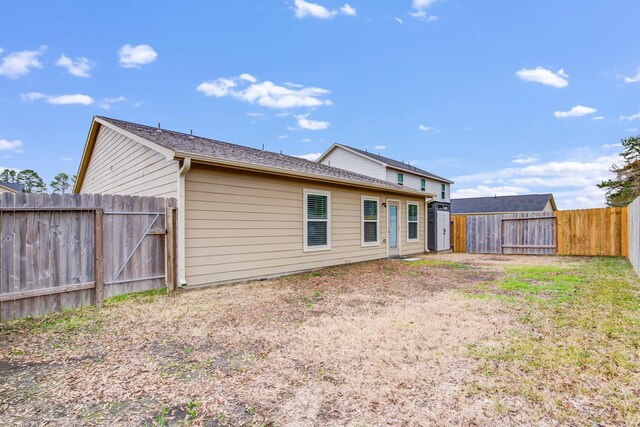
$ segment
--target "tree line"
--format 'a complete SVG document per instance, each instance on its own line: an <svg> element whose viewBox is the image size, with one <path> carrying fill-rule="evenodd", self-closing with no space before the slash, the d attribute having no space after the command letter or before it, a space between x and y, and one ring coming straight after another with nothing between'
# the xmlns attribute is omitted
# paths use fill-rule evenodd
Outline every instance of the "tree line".
<svg viewBox="0 0 640 427"><path fill-rule="evenodd" d="M622 151L620 155L623 160L619 163L613 164L610 171L615 174L615 178L604 181L597 186L606 190L606 200L608 206L619 207L628 205L640 196L640 136L625 138L621 139Z"/></svg>
<svg viewBox="0 0 640 427"><path fill-rule="evenodd" d="M48 187L36 171L29 169L22 170L18 172L10 169L4 169L0 174L0 182L15 183L22 185L22 191L26 193L44 193L48 191ZM56 175L49 185L50 188L53 193L66 193L70 191L74 185L76 180L76 175L71 176L66 173L62 172Z"/></svg>

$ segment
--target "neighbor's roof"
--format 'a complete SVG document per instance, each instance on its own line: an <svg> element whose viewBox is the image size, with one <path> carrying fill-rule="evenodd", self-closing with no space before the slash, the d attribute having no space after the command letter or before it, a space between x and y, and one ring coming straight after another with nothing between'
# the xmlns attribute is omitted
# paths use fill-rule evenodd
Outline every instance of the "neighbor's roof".
<svg viewBox="0 0 640 427"><path fill-rule="evenodd" d="M1 181L0 182L0 186L2 186L14 191L20 193L22 192L23 188L22 184L16 183L12 183Z"/></svg>
<svg viewBox="0 0 640 427"><path fill-rule="evenodd" d="M425 193L382 180L341 169L320 164L300 158L220 141L165 129L161 129L106 117L96 116L96 120L105 122L153 143L172 151L174 156L178 158L193 156L194 160L199 159L224 160L242 163L250 169L252 165L297 173L302 177L311 175L320 179L340 181L344 181L388 189L398 192L409 193L415 193L425 197Z"/></svg>
<svg viewBox="0 0 640 427"><path fill-rule="evenodd" d="M451 210L453 214L489 213L542 211L550 200L554 211L556 207L552 194L534 194L526 195L486 197L451 199Z"/></svg>
<svg viewBox="0 0 640 427"><path fill-rule="evenodd" d="M359 154L369 158L393 168L407 171L443 182L452 184L454 182L447 179L436 175L432 173L400 161L376 154L343 144L336 143L316 161L319 162L326 156L336 147L340 147L354 151Z"/></svg>

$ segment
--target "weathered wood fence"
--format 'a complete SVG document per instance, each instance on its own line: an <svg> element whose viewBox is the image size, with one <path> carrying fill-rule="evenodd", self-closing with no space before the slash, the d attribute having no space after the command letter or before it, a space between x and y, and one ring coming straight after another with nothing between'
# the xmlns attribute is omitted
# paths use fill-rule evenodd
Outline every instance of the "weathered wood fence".
<svg viewBox="0 0 640 427"><path fill-rule="evenodd" d="M164 287L167 282L173 283L174 272L175 199L109 195L5 194L0 197L0 320L10 320L93 304L100 306L104 298L126 293Z"/></svg>
<svg viewBox="0 0 640 427"><path fill-rule="evenodd" d="M628 217L629 231L628 246L629 252L628 257L637 274L640 275L640 198L636 198L628 207Z"/></svg>
<svg viewBox="0 0 640 427"><path fill-rule="evenodd" d="M614 256L627 256L629 251L628 215L627 208L599 208L594 209L506 214L455 216L452 222L452 237L455 252L551 255Z"/></svg>

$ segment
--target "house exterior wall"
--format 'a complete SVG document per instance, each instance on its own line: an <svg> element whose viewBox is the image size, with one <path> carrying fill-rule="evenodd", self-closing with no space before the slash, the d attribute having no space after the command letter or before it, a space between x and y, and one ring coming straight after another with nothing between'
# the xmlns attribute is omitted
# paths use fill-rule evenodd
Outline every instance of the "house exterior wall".
<svg viewBox="0 0 640 427"><path fill-rule="evenodd" d="M406 255L424 252L425 203L422 197L407 197L403 195L249 172L194 164L186 177L186 273L188 285L204 285L279 275L339 264L385 258L387 254L387 216L382 204L391 199L400 201L400 253ZM326 191L331 193L331 250L304 252L304 189ZM379 246L362 246L361 196L379 197ZM418 242L407 242L407 201L413 201L419 204L419 223Z"/></svg>
<svg viewBox="0 0 640 427"><path fill-rule="evenodd" d="M341 147L337 146L320 163L351 171L376 178L384 180L386 179L385 167L379 163L347 150Z"/></svg>
<svg viewBox="0 0 640 427"><path fill-rule="evenodd" d="M0 186L0 194L6 193L10 193L13 194L17 192L13 190L2 186Z"/></svg>
<svg viewBox="0 0 640 427"><path fill-rule="evenodd" d="M426 192L435 195L435 201L450 202L450 184L445 182L446 198L442 199L441 196L441 188L442 182L416 175L404 170L390 168L387 168L385 180L395 183L397 183L397 173L399 172L404 174L404 185L410 188L421 190L421 179L426 179Z"/></svg>
<svg viewBox="0 0 640 427"><path fill-rule="evenodd" d="M178 162L173 160L166 160L165 156L135 141L104 125L99 129L92 155L80 190L81 193L96 193L164 197L177 197L177 182Z"/></svg>

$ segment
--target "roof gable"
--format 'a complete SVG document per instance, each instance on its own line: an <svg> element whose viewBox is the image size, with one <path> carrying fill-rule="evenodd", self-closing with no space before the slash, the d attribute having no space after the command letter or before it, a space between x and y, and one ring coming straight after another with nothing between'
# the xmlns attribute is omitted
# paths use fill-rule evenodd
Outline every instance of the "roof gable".
<svg viewBox="0 0 640 427"><path fill-rule="evenodd" d="M455 214L486 213L517 212L526 212L541 211L545 209L546 205L550 202L554 211L557 209L552 194L536 194L524 195L469 198L451 199L451 211Z"/></svg>
<svg viewBox="0 0 640 427"><path fill-rule="evenodd" d="M23 190L23 185L18 183L12 183L1 181L0 182L0 186L4 187L8 189L17 193L21 193Z"/></svg>

